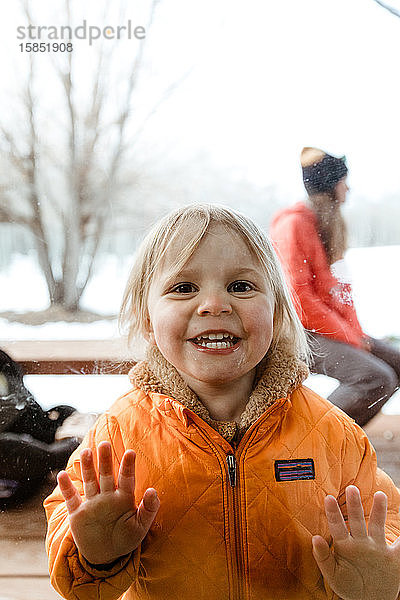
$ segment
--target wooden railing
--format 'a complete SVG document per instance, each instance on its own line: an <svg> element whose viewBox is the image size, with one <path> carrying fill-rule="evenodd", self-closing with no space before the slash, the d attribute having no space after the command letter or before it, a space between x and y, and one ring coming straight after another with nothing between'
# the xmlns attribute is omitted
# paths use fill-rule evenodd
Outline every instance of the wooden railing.
<svg viewBox="0 0 400 600"><path fill-rule="evenodd" d="M8 341L0 342L0 348L6 352L16 361L21 364L24 373L29 374L121 374L127 373L134 363L124 338L119 339L97 340L58 340Z"/></svg>

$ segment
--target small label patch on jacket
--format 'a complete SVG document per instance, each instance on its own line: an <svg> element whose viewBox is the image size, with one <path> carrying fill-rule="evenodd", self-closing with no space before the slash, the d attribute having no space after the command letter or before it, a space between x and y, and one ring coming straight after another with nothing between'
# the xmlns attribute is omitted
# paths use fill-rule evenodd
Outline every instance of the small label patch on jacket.
<svg viewBox="0 0 400 600"><path fill-rule="evenodd" d="M276 481L280 482L297 480L308 479L315 479L315 474L314 459L295 459L291 460L275 460L275 475Z"/></svg>

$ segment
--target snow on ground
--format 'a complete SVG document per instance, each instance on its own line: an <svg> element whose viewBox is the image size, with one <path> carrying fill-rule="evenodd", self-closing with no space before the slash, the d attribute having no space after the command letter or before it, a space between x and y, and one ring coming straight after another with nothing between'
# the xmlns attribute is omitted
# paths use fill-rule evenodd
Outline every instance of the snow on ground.
<svg viewBox="0 0 400 600"><path fill-rule="evenodd" d="M345 263L352 279L354 298L361 324L366 332L375 337L400 336L400 319L398 305L400 294L400 278L394 276L400 263L400 246L356 248L348 250ZM28 375L25 383L45 409L56 404L70 404L84 412L102 412L119 396L129 390L129 379L125 376L90 376L48 376ZM7 269L0 272L0 312L10 310L21 312L45 309L48 303L45 284L35 261L35 256L15 256ZM96 272L85 293L81 307L102 314L117 314L131 261L114 256L106 256L98 260ZM107 339L118 335L117 320L102 320L91 324L69 323L50 323L35 327L12 323L0 318L0 340L35 339ZM337 385L336 380L319 375L312 375L305 383L325 398ZM383 410L386 414L400 414L400 391L392 397Z"/></svg>
<svg viewBox="0 0 400 600"><path fill-rule="evenodd" d="M121 375L27 375L24 380L27 387L45 410L60 404L66 404L74 407L82 412L89 412L98 413L103 412L121 395L130 390L129 376Z"/></svg>
<svg viewBox="0 0 400 600"><path fill-rule="evenodd" d="M26 375L25 384L44 409L60 404L65 404L73 406L82 412L103 412L121 395L129 391L130 385L128 376L122 375L74 375L70 376L64 375ZM313 375L306 380L306 385L321 395L325 397L337 386L336 380L318 375ZM389 414L400 414L400 397L390 410Z"/></svg>
<svg viewBox="0 0 400 600"><path fill-rule="evenodd" d="M7 269L0 272L0 312L10 310L22 313L26 311L42 310L48 306L48 296L46 286L35 259L35 255L29 256L23 256L17 255ZM124 287L128 277L130 264L129 258L122 262L118 257L112 256L98 260L96 271L84 294L82 301L82 308L106 315L118 313ZM107 339L118 335L117 320L101 320L89 324L60 322L56 323L49 323L39 326L28 326L17 323L11 323L0 318L0 339L12 340L57 339Z"/></svg>
<svg viewBox="0 0 400 600"><path fill-rule="evenodd" d="M400 260L400 246L386 246L382 247L360 248L350 249L346 255L346 262L352 278L353 294L355 304L360 323L366 333L374 337L396 336L400 338L400 316L399 309L400 287L400 279L398 275Z"/></svg>

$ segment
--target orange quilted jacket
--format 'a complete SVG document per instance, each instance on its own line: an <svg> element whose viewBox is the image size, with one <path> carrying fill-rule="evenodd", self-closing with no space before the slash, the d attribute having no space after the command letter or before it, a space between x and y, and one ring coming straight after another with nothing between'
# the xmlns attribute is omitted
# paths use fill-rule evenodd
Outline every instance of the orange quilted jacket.
<svg viewBox="0 0 400 600"><path fill-rule="evenodd" d="M330 539L323 507L323 499L328 492L339 499L345 514L344 489L350 483L360 488L366 515L370 512L373 493L379 489L385 491L390 501L386 535L391 542L400 534L399 506L400 496L390 478L377 468L375 454L364 433L344 413L302 385L286 397L275 400L247 430L235 448L196 413L164 393L136 388L118 400L107 414L101 416L81 446L93 448L94 455L99 441L108 440L112 443L114 464L118 465L126 448L133 448L137 454L137 498L141 498L146 487L155 486L161 501L161 507L147 536L138 549L108 571L98 571L80 557L69 529L66 508L58 488L44 501L49 523L46 541L52 584L63 597L72 600L145 600L322 600L337 598L325 585L311 552L311 536L318 533ZM69 460L68 472L83 495L77 450Z"/></svg>

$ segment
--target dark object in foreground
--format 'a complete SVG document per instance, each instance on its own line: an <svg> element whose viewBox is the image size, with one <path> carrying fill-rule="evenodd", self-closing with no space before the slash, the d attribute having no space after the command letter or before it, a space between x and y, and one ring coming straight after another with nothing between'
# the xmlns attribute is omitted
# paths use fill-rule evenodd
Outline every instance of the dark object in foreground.
<svg viewBox="0 0 400 600"><path fill-rule="evenodd" d="M6 505L26 499L33 495L44 481L51 470L63 468L69 456L79 443L74 437L55 442L55 434L66 418L76 410L72 407L64 405L56 406L46 411L41 408L24 384L22 369L9 355L0 350L0 503Z"/></svg>

